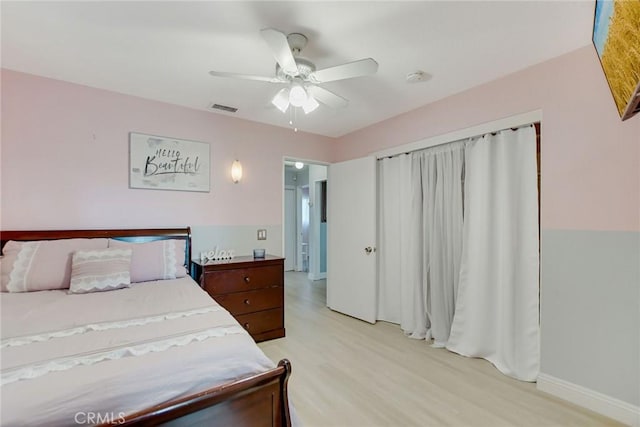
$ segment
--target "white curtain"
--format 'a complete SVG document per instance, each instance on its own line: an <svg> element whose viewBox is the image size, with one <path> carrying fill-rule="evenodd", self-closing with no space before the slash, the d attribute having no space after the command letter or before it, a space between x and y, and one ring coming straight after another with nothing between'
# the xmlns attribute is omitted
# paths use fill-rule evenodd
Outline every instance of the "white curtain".
<svg viewBox="0 0 640 427"><path fill-rule="evenodd" d="M526 381L536 380L539 368L539 256L536 139L534 126L505 131L472 139L464 143L458 142L379 161L379 284L378 319L400 324L404 332L412 338L434 340L434 346L443 346L462 355L485 358L505 374Z"/></svg>
<svg viewBox="0 0 640 427"><path fill-rule="evenodd" d="M411 253L412 247L411 238L411 156L406 154L390 158L384 158L378 162L378 262L379 289L378 294L378 319L404 325L403 314L409 318L409 310L403 310L402 305L410 304L413 297L412 282L412 270L408 264L415 262Z"/></svg>
<svg viewBox="0 0 640 427"><path fill-rule="evenodd" d="M460 142L438 147L407 155L384 159L379 162L379 242L379 280L378 319L400 324L404 332L412 338L422 339L434 337L434 346L445 346L454 314L462 240L462 178L464 145Z"/></svg>
<svg viewBox="0 0 640 427"><path fill-rule="evenodd" d="M539 258L536 138L534 126L514 130L506 130L470 140L465 151L464 222L462 260L455 313L447 348L462 355L485 358L505 374L526 381L535 381L539 370Z"/></svg>
<svg viewBox="0 0 640 427"><path fill-rule="evenodd" d="M462 182L464 147L463 142L457 142L414 153L414 171L418 171L420 175L419 179L414 172L413 185L421 188L421 205L417 209L422 212L422 221L420 225L422 233L422 263L421 276L426 298L427 328L427 337L433 338L435 347L444 347L448 340L455 309L462 240L463 207Z"/></svg>

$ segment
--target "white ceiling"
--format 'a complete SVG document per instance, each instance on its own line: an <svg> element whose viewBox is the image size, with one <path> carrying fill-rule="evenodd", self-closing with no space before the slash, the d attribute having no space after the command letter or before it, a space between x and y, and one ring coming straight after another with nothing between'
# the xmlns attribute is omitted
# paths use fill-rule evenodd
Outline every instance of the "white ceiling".
<svg viewBox="0 0 640 427"><path fill-rule="evenodd" d="M319 69L371 56L380 64L377 75L323 84L326 88L350 100L348 107L336 111L323 106L306 117L301 111L296 118L296 126L303 131L337 137L589 44L594 4L591 0L576 1L385 1L327 2L323 1L255 2L236 1L164 2L17 2L1 1L2 67L203 110L214 103L237 107L237 114L212 112L280 126L289 126L289 114L283 114L268 102L281 86L264 82L217 78L207 75L212 70L274 76L274 59L258 31L271 26L286 33L299 32L306 34L310 41L301 55L312 60ZM405 83L406 74L421 69L433 76L426 83Z"/></svg>

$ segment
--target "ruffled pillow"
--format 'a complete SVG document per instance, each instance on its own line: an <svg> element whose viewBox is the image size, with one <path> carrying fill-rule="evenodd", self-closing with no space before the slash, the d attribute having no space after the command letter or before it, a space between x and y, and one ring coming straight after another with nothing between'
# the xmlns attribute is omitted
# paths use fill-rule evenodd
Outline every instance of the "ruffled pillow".
<svg viewBox="0 0 640 427"><path fill-rule="evenodd" d="M69 293L86 293L102 291L106 291L130 287L131 282L130 277L130 273L132 249L102 249L104 250L81 251L77 251L73 254L72 263L72 268Z"/></svg>

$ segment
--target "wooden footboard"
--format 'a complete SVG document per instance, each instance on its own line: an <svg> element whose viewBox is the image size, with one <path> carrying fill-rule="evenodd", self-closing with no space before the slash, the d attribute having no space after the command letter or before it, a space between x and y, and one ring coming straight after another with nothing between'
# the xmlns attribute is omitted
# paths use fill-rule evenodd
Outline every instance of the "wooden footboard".
<svg viewBox="0 0 640 427"><path fill-rule="evenodd" d="M283 359L274 369L229 383L189 396L152 407L118 420L118 425L131 426L154 426L158 425L171 426L245 426L249 427L274 426L291 427L291 421L288 403L287 383L291 372L291 366L289 360ZM101 426L108 426L114 424L105 424Z"/></svg>

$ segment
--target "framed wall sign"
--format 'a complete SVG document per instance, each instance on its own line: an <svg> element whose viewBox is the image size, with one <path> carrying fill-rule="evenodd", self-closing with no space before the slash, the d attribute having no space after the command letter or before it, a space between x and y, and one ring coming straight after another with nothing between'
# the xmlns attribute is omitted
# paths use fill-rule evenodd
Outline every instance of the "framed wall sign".
<svg viewBox="0 0 640 427"><path fill-rule="evenodd" d="M130 141L129 184L130 188L210 192L210 146L206 143L130 132Z"/></svg>

